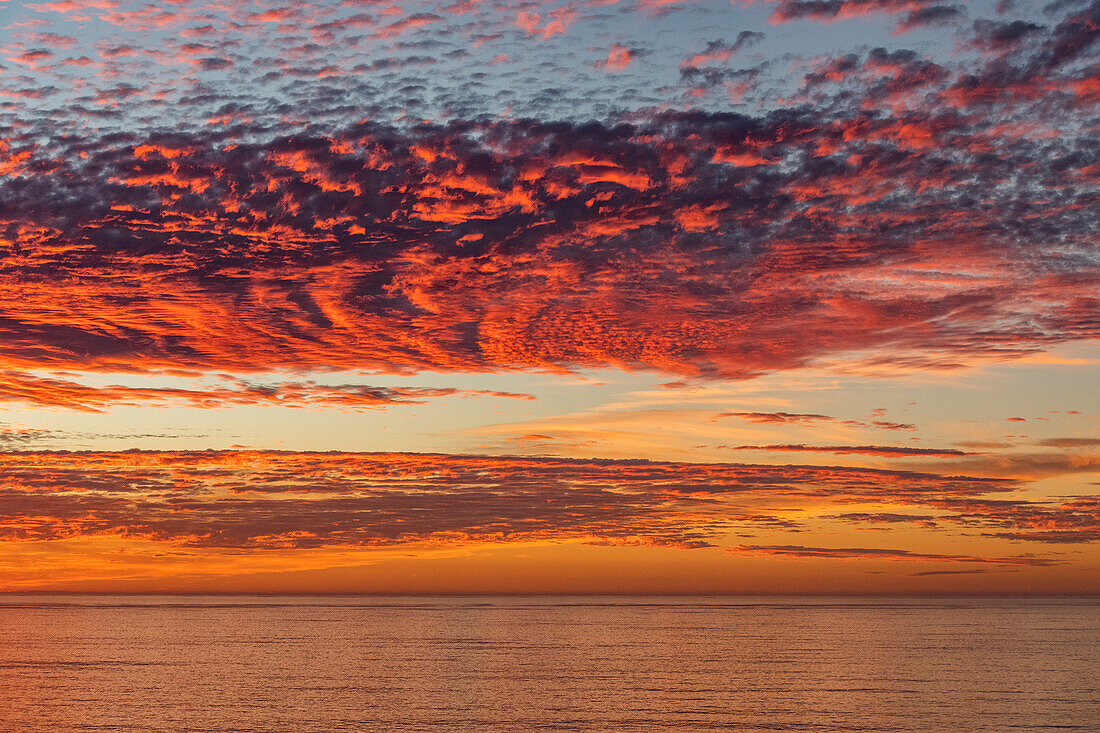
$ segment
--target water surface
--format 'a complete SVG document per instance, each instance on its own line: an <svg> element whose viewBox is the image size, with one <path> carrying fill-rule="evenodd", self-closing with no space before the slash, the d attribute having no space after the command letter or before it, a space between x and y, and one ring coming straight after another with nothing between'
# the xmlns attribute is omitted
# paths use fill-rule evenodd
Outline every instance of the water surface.
<svg viewBox="0 0 1100 733"><path fill-rule="evenodd" d="M1100 730L1100 601L1067 599L497 598L90 596L0 595L0 729L16 731L733 731L989 731Z"/></svg>

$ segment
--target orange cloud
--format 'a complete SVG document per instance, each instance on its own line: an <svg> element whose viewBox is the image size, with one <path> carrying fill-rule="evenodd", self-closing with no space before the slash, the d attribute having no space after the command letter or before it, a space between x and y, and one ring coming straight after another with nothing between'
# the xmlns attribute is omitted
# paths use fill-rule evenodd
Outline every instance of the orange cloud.
<svg viewBox="0 0 1100 733"><path fill-rule="evenodd" d="M295 382L256 383L222 376L230 385L199 388L164 387L95 386L64 379L43 377L17 372L0 373L0 402L10 402L88 412L99 412L113 405L132 404L147 406L181 406L205 408L226 408L245 405L263 405L300 408L325 407L354 411L406 404L422 404L428 400L443 397L485 397L533 400L534 395L487 390L419 387L383 387L355 384L327 385L309 381Z"/></svg>
<svg viewBox="0 0 1100 733"><path fill-rule="evenodd" d="M0 452L0 468L8 478L0 494L0 535L7 540L36 541L88 536L112 535L198 546L264 548L398 545L410 542L462 543L544 540L639 541L692 547L709 545L736 528L779 531L801 528L800 522L771 507L784 503L873 501L912 504L965 500L1015 488L1011 481L838 467L662 463L649 461L383 453L302 453L269 451L129 452Z"/></svg>

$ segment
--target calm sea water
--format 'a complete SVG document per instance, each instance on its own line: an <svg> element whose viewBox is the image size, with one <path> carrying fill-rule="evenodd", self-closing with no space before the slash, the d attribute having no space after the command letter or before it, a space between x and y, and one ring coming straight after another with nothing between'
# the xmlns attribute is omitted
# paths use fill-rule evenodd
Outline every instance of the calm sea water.
<svg viewBox="0 0 1100 733"><path fill-rule="evenodd" d="M1100 730L1100 602L1076 600L940 600L709 598L386 598L51 596L0 596L0 730L7 731L730 731L987 731Z"/></svg>

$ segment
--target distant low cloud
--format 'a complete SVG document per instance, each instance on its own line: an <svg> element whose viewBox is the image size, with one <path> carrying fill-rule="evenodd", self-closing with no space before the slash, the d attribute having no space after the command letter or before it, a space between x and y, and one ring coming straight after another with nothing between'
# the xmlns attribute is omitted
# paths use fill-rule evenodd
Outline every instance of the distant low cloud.
<svg viewBox="0 0 1100 733"><path fill-rule="evenodd" d="M113 534L197 546L252 548L394 545L429 542L451 543L564 540L710 546L730 531L790 531L804 528L797 515L775 509L787 502L815 501L843 505L860 500L912 505L967 500L1013 490L1014 482L921 473L817 466L768 466L744 464L691 464L646 461L394 453L303 453L270 451L0 452L0 469L7 479L0 493L0 539L24 541Z"/></svg>
<svg viewBox="0 0 1100 733"><path fill-rule="evenodd" d="M1010 557L988 557L915 552L906 550L875 548L844 548L810 547L799 545L740 545L728 551L735 554L765 555L804 558L819 558L853 560L878 559L882 560L927 562L972 563L1007 565L1047 566L1059 563L1055 560L1024 556Z"/></svg>
<svg viewBox="0 0 1100 733"><path fill-rule="evenodd" d="M862 526L909 521L932 532L941 525L977 529L993 537L1041 544L1094 541L1100 524L1100 504L1096 497L1079 497L1060 503L991 498L1017 489L1013 481L913 472L806 465L698 464L625 460L397 453L241 451L130 451L116 452L0 452L0 469L6 480L0 491L0 540L31 541L110 535L196 546L257 549L338 546L372 547L431 542L444 544L554 540L698 547L719 545L726 534L812 532L815 526L799 511L782 510L783 506L812 504L841 508L860 503L924 508L921 513L846 512L832 519ZM739 547L740 552L801 556L961 560L908 550L827 550L789 545Z"/></svg>
<svg viewBox="0 0 1100 733"><path fill-rule="evenodd" d="M841 454L857 454L891 456L953 456L968 455L968 453L957 449L942 449L899 446L866 445L828 446L819 446L800 444L766 444L764 445L751 445L729 446L734 450L789 452L815 452Z"/></svg>

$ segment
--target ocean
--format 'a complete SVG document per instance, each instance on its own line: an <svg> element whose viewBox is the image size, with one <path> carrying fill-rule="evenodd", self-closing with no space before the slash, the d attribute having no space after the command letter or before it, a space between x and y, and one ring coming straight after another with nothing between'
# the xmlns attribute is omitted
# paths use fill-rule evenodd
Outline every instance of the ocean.
<svg viewBox="0 0 1100 733"><path fill-rule="evenodd" d="M1100 599L1016 599L477 597L357 597L0 595L0 731L993 731L1100 730Z"/></svg>

